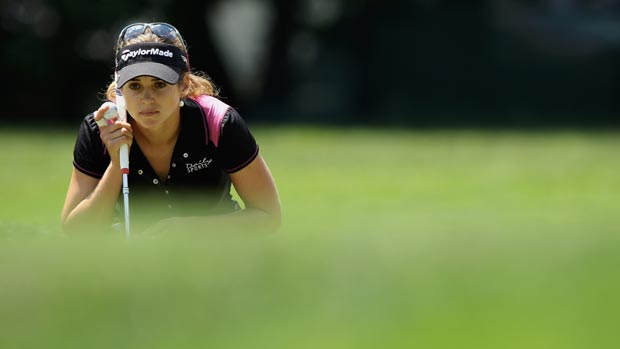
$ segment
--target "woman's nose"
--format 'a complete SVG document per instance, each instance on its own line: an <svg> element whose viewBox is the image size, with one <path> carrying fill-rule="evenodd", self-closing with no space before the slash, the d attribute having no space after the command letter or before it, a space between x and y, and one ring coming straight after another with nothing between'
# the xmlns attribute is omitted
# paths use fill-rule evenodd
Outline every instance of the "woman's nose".
<svg viewBox="0 0 620 349"><path fill-rule="evenodd" d="M153 102L153 98L151 93L147 91L145 91L141 97L141 102L145 103L149 103Z"/></svg>

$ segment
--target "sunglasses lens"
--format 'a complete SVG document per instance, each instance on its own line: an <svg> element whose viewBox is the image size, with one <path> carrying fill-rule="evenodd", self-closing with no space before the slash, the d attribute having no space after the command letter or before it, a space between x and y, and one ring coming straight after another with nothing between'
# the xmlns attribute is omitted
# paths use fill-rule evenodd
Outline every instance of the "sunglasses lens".
<svg viewBox="0 0 620 349"><path fill-rule="evenodd" d="M142 24L134 24L136 25L131 25L125 28L122 32L119 38L119 43L125 42L140 35L144 33L146 25Z"/></svg>
<svg viewBox="0 0 620 349"><path fill-rule="evenodd" d="M159 36L170 40L174 40L178 38L180 39L180 35L178 35L176 30L175 28L165 24L155 24L150 26L151 29L153 33Z"/></svg>

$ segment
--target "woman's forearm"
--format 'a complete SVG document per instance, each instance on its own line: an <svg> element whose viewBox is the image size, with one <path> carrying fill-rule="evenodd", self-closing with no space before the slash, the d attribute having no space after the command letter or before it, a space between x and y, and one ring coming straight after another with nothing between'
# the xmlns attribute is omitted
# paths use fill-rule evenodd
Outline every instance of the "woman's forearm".
<svg viewBox="0 0 620 349"><path fill-rule="evenodd" d="M122 177L118 165L115 165L111 162L101 179L91 194L78 203L75 208L71 211L63 221L63 229L67 232L81 232L85 230L94 231L109 229L117 200L119 195L122 184Z"/></svg>

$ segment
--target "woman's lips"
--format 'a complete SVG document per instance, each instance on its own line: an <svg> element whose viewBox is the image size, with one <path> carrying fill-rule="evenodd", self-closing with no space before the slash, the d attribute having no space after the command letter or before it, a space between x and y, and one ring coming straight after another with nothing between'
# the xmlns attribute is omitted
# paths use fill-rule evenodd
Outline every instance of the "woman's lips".
<svg viewBox="0 0 620 349"><path fill-rule="evenodd" d="M141 111L139 114L143 116L152 116L158 114L158 111L154 110L156 111Z"/></svg>

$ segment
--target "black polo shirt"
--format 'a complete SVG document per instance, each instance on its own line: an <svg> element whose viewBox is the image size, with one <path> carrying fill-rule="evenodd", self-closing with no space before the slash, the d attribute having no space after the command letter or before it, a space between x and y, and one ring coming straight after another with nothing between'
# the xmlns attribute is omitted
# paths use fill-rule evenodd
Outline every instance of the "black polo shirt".
<svg viewBox="0 0 620 349"><path fill-rule="evenodd" d="M229 174L241 170L258 156L258 145L245 123L236 110L216 98L208 96L201 96L195 99L186 98L181 109L181 129L172 156L168 177L163 180L159 179L135 140L131 145L129 163L130 212L132 219L157 219L174 216L204 215L231 212L239 208L231 195L231 185ZM95 178L101 178L109 164L110 158L99 134L99 129L92 113L86 116L81 124L74 149L74 165L77 170ZM121 217L121 205L116 206ZM119 198L119 204L122 202L122 194Z"/></svg>

